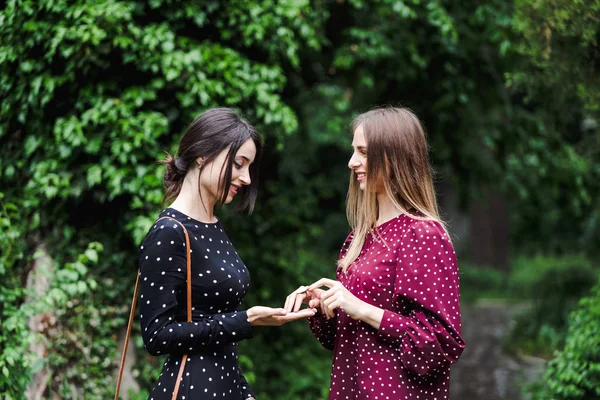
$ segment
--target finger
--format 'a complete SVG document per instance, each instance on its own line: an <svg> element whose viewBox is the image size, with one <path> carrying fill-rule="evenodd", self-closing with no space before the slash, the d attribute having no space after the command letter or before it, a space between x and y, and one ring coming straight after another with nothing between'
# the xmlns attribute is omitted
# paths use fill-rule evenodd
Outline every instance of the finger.
<svg viewBox="0 0 600 400"><path fill-rule="evenodd" d="M325 301L326 300L334 296L336 296L339 294L339 290L336 289L338 288L334 288L324 291L321 295L321 300Z"/></svg>
<svg viewBox="0 0 600 400"><path fill-rule="evenodd" d="M316 310L307 308L293 313L288 313L287 315L283 316L274 316L273 319L279 321L288 322L293 321L299 319L306 318L312 316L316 313Z"/></svg>
<svg viewBox="0 0 600 400"><path fill-rule="evenodd" d="M339 296L334 296L326 299L322 300L323 304L325 307L329 308L329 305L335 301L338 300Z"/></svg>
<svg viewBox="0 0 600 400"><path fill-rule="evenodd" d="M336 315L335 314L334 310L338 308L341 308L342 304L342 301L338 299L335 299L337 300L333 302L328 305L328 309L330 310L332 317Z"/></svg>
<svg viewBox="0 0 600 400"><path fill-rule="evenodd" d="M306 286L300 286L286 298L286 301L284 307L288 312L292 310L294 306L298 292L305 292L306 290Z"/></svg>
<svg viewBox="0 0 600 400"><path fill-rule="evenodd" d="M321 312L325 315L328 320L329 318L329 314L328 314L326 309L324 305L322 300L319 301L319 306L321 310Z"/></svg>
<svg viewBox="0 0 600 400"><path fill-rule="evenodd" d="M289 318L290 320L294 320L308 317L312 316L316 313L316 309L312 309L306 308L293 313L289 313L288 315L284 316L284 318Z"/></svg>
<svg viewBox="0 0 600 400"><path fill-rule="evenodd" d="M320 297L328 291L321 289L315 289L313 290L309 290L307 291L307 295L311 297L311 299L320 299Z"/></svg>
<svg viewBox="0 0 600 400"><path fill-rule="evenodd" d="M296 295L295 304L293 308L293 312L297 312L301 307L305 298L306 298L306 294L305 293L301 293L301 294Z"/></svg>
<svg viewBox="0 0 600 400"><path fill-rule="evenodd" d="M335 313L334 310L338 307L333 307L333 305L339 305L339 300L337 299L333 299L335 300L326 303L326 305L324 302L324 306L326 311L329 318L331 318L335 317Z"/></svg>
<svg viewBox="0 0 600 400"><path fill-rule="evenodd" d="M309 286L307 290L314 290L323 286L329 287L330 288L337 283L336 282L336 281L326 278L322 278Z"/></svg>
<svg viewBox="0 0 600 400"><path fill-rule="evenodd" d="M321 303L319 299L312 299L309 304L309 308L311 308L317 310L321 310L322 313L322 310Z"/></svg>
<svg viewBox="0 0 600 400"><path fill-rule="evenodd" d="M265 307L266 309L264 313L261 317L262 318L269 318L267 317L286 315L287 311L283 308L275 308Z"/></svg>
<svg viewBox="0 0 600 400"><path fill-rule="evenodd" d="M321 300L321 308L322 312L326 315L327 319L329 319L333 317L334 316L333 313L331 313L327 306L324 302L324 300Z"/></svg>
<svg viewBox="0 0 600 400"><path fill-rule="evenodd" d="M306 286L300 286L295 292L297 293L295 294L305 293L307 291L308 287Z"/></svg>
<svg viewBox="0 0 600 400"><path fill-rule="evenodd" d="M292 292L286 299L285 306L284 304L284 309L289 312L292 308L293 306L293 302L295 298L295 292Z"/></svg>
<svg viewBox="0 0 600 400"><path fill-rule="evenodd" d="M323 301L334 296L338 294L339 292L338 288L335 287L333 288L323 292L320 296L320 299Z"/></svg>

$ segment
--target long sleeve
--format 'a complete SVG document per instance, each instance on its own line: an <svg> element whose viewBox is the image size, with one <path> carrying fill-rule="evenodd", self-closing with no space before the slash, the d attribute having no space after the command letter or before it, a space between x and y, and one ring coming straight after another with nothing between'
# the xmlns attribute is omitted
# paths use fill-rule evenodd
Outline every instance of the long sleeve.
<svg viewBox="0 0 600 400"><path fill-rule="evenodd" d="M335 310L335 317L328 320L323 313L319 312L313 316L307 318L311 332L324 348L330 350L334 350L334 342L336 334L337 325L337 310ZM350 244L353 238L353 233L351 232L347 237L342 246L339 254L339 258L343 257L347 251Z"/></svg>
<svg viewBox="0 0 600 400"><path fill-rule="evenodd" d="M314 316L307 318L310 330L315 337L321 344L325 348L329 350L333 350L334 346L334 342L336 331L336 323L337 317L327 319L325 315L319 312Z"/></svg>
<svg viewBox="0 0 600 400"><path fill-rule="evenodd" d="M240 385L242 392L242 399L246 400L247 399L253 397L255 397L250 386L245 377L241 368L242 367L238 367L238 370L240 378Z"/></svg>
<svg viewBox="0 0 600 400"><path fill-rule="evenodd" d="M413 222L407 232L401 240L396 270L396 278L394 286L394 311L385 310L378 332L378 339L398 347L401 361L406 368L417 375L425 375L456 361L462 352L465 345L461 335L461 324L458 273L458 268L454 250L445 231L438 222L417 220Z"/></svg>
<svg viewBox="0 0 600 400"><path fill-rule="evenodd" d="M252 329L245 311L203 315L194 315L193 322L181 322L186 320L186 258L185 237L181 226L173 222L165 222L147 236L140 253L140 315L142 337L147 350L151 355L192 353L199 350L204 346L208 346L231 343L252 337ZM204 279L209 279L201 274L192 279L195 284ZM193 296L199 296L198 286L193 285Z"/></svg>

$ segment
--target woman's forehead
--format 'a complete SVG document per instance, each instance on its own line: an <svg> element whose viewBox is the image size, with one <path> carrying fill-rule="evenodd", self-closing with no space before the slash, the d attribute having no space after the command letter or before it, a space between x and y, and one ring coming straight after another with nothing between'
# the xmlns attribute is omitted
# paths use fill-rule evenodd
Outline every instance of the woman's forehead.
<svg viewBox="0 0 600 400"><path fill-rule="evenodd" d="M253 141L252 139L249 139L241 145L236 154L236 157L241 157L245 158L249 161L253 161L256 155L256 146Z"/></svg>

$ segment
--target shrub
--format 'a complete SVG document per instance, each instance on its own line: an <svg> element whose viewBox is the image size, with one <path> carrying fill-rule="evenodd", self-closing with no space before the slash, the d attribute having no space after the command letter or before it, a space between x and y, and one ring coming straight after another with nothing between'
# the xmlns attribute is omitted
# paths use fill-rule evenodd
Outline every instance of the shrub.
<svg viewBox="0 0 600 400"><path fill-rule="evenodd" d="M532 300L532 307L519 316L508 338L508 347L514 351L522 351L544 357L550 357L553 350L562 347L569 312L577 305L577 301L588 293L597 275L597 270L593 268L590 262L580 257L550 258L539 258L533 259L533 267L514 271L509 280L509 290L516 296L529 296Z"/></svg>
<svg viewBox="0 0 600 400"><path fill-rule="evenodd" d="M579 303L579 307L569 315L567 332L564 349L556 352L553 360L548 363L545 371L540 381L527 389L533 400L590 400L600 398L600 330L598 325L600 320L600 281L592 291L591 295L582 299Z"/></svg>

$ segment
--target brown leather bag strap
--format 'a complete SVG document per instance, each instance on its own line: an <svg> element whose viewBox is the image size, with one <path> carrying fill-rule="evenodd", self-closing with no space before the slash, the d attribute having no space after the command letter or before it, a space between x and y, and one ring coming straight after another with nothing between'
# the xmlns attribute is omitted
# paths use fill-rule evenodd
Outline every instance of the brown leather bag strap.
<svg viewBox="0 0 600 400"><path fill-rule="evenodd" d="M115 396L115 400L119 400L118 399L121 383L124 367L131 331L134 317L135 310L137 302L139 283L140 272L138 270L134 292L130 313L124 346L121 358L121 361L119 371Z"/></svg>
<svg viewBox="0 0 600 400"><path fill-rule="evenodd" d="M120 364L119 373L117 381L117 385L114 399L118 400L126 356L132 328L137 301L139 288L139 280L141 272L142 271L138 270L132 303L127 329L125 341ZM189 235L184 225L177 220L171 217L166 216L158 219L155 223L164 219L169 219L174 221L181 225L184 231L186 242L186 255L187 260L186 271L187 277L186 281L187 293L187 322L192 322L192 296L191 273L191 252ZM176 400L188 356L188 355L184 353L181 363L174 389L172 400Z"/></svg>

